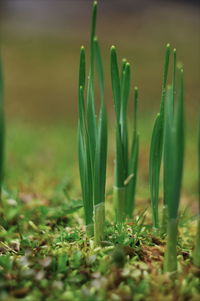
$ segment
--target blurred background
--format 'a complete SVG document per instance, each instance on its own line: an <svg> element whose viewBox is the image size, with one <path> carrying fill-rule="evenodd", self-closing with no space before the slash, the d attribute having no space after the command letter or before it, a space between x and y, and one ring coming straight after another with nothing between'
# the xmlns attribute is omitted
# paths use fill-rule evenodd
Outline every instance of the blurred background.
<svg viewBox="0 0 200 301"><path fill-rule="evenodd" d="M77 86L79 55L79 49L82 44L88 46L92 0L1 0L0 4L1 20L1 34L2 54L4 63L6 84L6 112L8 117L31 121L51 121L65 119L76 120L77 102ZM199 1L130 0L100 0L97 27L97 32L102 46L106 71L107 93L108 106L112 106L109 63L109 49L112 44L116 45L119 55L119 59L126 57L132 65L132 83L140 88L140 109L142 114L151 114L157 111L160 98L162 71L165 44L169 42L172 46L177 48L178 60L184 63L186 82L186 101L188 108L188 114L196 112L200 97L200 10Z"/></svg>
<svg viewBox="0 0 200 301"><path fill-rule="evenodd" d="M64 124L65 129L70 127L73 133L76 133L77 115L77 87L79 56L80 45L85 45L88 53L92 0L0 0L0 21L1 49L5 75L5 93L6 115L8 123L8 139L13 146L13 154L15 147L13 143L19 138L17 126L11 127L12 123L22 124L28 126L34 125L34 129L40 126L46 129L38 136L43 140L47 132L47 128L53 125L54 129L60 124ZM155 114L159 109L164 51L167 42L177 49L178 60L184 64L185 76L186 107L188 124L188 135L195 143L188 153L189 168L192 172L196 167L196 157L190 153L195 150L197 115L199 111L200 95L200 8L199 1L167 0L99 0L97 32L102 47L106 78L106 100L111 117L113 114L113 105L111 93L109 51L111 45L116 45L120 61L125 56L132 65L132 85L138 85L140 92L139 109L141 133L141 165L145 171L142 176L147 182L148 170L148 153L152 127ZM71 143L76 147L76 137L72 137ZM195 189L196 180L194 180L189 187ZM76 152L74 151L70 158L75 160ZM44 155L38 165L42 164ZM53 143L49 147L53 149ZM112 131L112 121L110 127Z"/></svg>

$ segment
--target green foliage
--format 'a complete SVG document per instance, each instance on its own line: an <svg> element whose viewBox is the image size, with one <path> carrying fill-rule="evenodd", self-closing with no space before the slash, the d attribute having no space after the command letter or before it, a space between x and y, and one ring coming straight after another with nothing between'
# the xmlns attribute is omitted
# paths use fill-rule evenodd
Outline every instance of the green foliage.
<svg viewBox="0 0 200 301"><path fill-rule="evenodd" d="M116 133L116 143L115 166L115 175L113 196L115 207L117 223L122 223L126 216L131 218L133 213L137 174L138 164L139 142L139 135L137 129L137 113L138 93L138 89L135 87L134 100L134 122L130 157L129 154L128 131L127 126L127 109L130 90L131 75L130 72L130 65L125 59L122 61L121 74L120 78L116 50L113 45L110 52L111 60L111 78L116 120L116 125L115 129Z"/></svg>
<svg viewBox="0 0 200 301"><path fill-rule="evenodd" d="M179 71L179 85L177 88L177 101L176 105L175 112L173 112L174 103L173 102L173 90L170 86L167 91L167 96L165 112L165 123L164 130L165 134L164 147L164 182L166 183L165 190L165 201L168 208L168 213L169 219L177 218L180 196L182 176L183 167L184 147L184 123L183 100L184 96L183 85L183 71L181 68Z"/></svg>
<svg viewBox="0 0 200 301"><path fill-rule="evenodd" d="M155 228L158 228L159 224L158 208L159 194L159 187L160 169L162 154L162 120L160 114L158 114L155 121L151 140L150 154L149 167L149 171L151 199L151 206L152 210L153 224Z"/></svg>
<svg viewBox="0 0 200 301"><path fill-rule="evenodd" d="M185 233L179 243L180 273L174 282L161 273L163 265L163 245L165 241L155 236L158 232L145 222L146 210L141 211L134 220L130 220L122 225L126 217L132 218L138 168L139 138L137 122L138 100L138 88L134 92L133 127L131 133L130 155L127 122L127 111L131 80L130 65L124 58L119 72L115 47L111 47L111 76L116 118L116 155L114 197L116 208L117 226L107 222L106 235L104 235L105 217L105 200L107 145L107 121L105 101L104 74L100 48L95 32L97 9L97 3L94 2L91 34L89 78L86 86L86 66L85 49L81 46L78 91L78 109L79 113L78 140L79 167L83 201L71 199L69 195L69 183L63 187L63 183L53 191L53 197L35 197L35 191L26 192L27 187L23 189L23 193L12 193L8 190L4 190L6 223L0 227L0 276L0 298L10 298L37 300L46 298L50 300L105 300L132 299L141 300L145 299L154 300L157 296L161 300L167 296L169 300L175 295L179 300L196 298L200 291L198 272L194 273L190 256L192 244L191 218L180 216L181 226ZM180 199L184 151L184 117L183 102L184 98L183 71L179 68L177 82L176 77L176 50L173 51L174 58L172 86L166 88L169 60L169 45L167 45L165 59L160 112L157 116L153 130L150 154L150 178L151 196L154 226L159 227L158 206L160 169L163 150L164 176L164 199L168 232L164 266L164 271L171 272L177 270L177 239L178 211ZM76 212L83 207L88 235L94 231L95 241L87 240L84 232L79 225L80 217ZM95 115L95 79L96 73L100 90L100 105L99 114ZM194 264L199 266L199 250L200 224L198 219L197 241L193 259ZM1 71L0 88L0 108L3 121L3 82ZM28 150L20 143L20 157ZM25 170L30 169L31 165L25 164ZM31 139L29 151L32 150L32 140L38 139ZM197 150L200 152L200 136ZM60 158L53 153L52 158ZM140 211L140 203L136 209ZM17 148L13 147L14 155ZM35 151L33 161L35 166ZM100 244L105 247L95 247ZM56 144L54 138L52 145ZM73 152L73 148L68 153Z"/></svg>
<svg viewBox="0 0 200 301"><path fill-rule="evenodd" d="M182 176L183 169L184 147L184 112L183 105L184 98L183 75L183 70L179 68L179 80L177 90L177 98L176 105L174 111L174 90L172 86L168 87L165 108L164 131L164 189L165 201L167 209L168 230L167 234L167 243L165 257L165 261L164 268L166 272L171 272L177 270L177 256L176 252L177 236L177 225L178 211L180 199Z"/></svg>
<svg viewBox="0 0 200 301"><path fill-rule="evenodd" d="M131 150L129 166L128 165L129 171L129 177L127 185L127 190L126 201L127 203L126 208L127 212L126 213L129 218L132 218L133 210L134 210L135 200L136 184L137 180L138 166L139 146L139 135L137 129L137 121L138 101L138 89L139 88L135 87L134 100L134 120L133 133Z"/></svg>
<svg viewBox="0 0 200 301"><path fill-rule="evenodd" d="M126 178L126 171L125 169L123 157L124 153L123 145L121 133L120 115L121 105L121 95L120 80L118 67L116 50L114 46L112 46L111 49L111 75L112 87L114 103L115 108L116 120L116 147L115 168L115 187L119 188L123 188L124 186L124 182Z"/></svg>
<svg viewBox="0 0 200 301"><path fill-rule="evenodd" d="M163 74L162 91L161 95L160 112L157 116L155 121L153 130L152 134L150 150L149 167L150 188L153 222L155 228L158 228L159 224L158 208L159 194L160 167L162 158L163 140L164 117L164 106L166 94L166 89L168 73L169 65L170 50L170 46L171 45L167 44L165 53L165 57Z"/></svg>
<svg viewBox="0 0 200 301"><path fill-rule="evenodd" d="M85 108L84 94L85 86L85 76L86 72L85 61L85 52L84 47L81 47L80 56L79 81L79 124L78 128L79 162L80 177L81 183L86 225L91 235L93 231L92 229L93 219L94 221L94 232L97 245L103 237L104 215L105 188L106 182L107 141L107 123L106 110L104 98L104 74L100 48L97 37L95 36L96 28L97 5L94 1L93 8L92 25L90 47L90 65L87 92L87 108ZM96 66L100 90L100 94L101 102L98 122L96 119L94 96L94 72Z"/></svg>

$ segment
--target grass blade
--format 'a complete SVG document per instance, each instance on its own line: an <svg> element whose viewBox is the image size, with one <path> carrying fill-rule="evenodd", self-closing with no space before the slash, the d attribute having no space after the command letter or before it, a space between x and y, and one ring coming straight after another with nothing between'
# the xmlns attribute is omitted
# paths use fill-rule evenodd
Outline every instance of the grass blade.
<svg viewBox="0 0 200 301"><path fill-rule="evenodd" d="M133 217L132 216L135 204L135 197L136 185L138 169L138 165L139 147L139 135L137 131L137 121L138 101L138 89L139 88L135 87L134 98L134 121L133 132L132 143L130 160L129 165L129 180L127 185L127 189L126 202L127 200L126 209L126 213L129 218Z"/></svg>
<svg viewBox="0 0 200 301"><path fill-rule="evenodd" d="M85 79L86 69L85 54L85 50L84 46L81 46L80 53L80 59L79 74L79 83L78 87L82 86L83 87L83 91L85 87Z"/></svg>
<svg viewBox="0 0 200 301"><path fill-rule="evenodd" d="M91 161L89 149L89 142L87 128L85 118L84 106L84 102L83 87L79 87L79 126L78 131L79 153L78 151L79 157L79 167L81 183L83 199L84 208L85 216L86 228L88 235L92 235L93 233L93 198L91 177L92 175L91 165Z"/></svg>
<svg viewBox="0 0 200 301"><path fill-rule="evenodd" d="M152 212L153 224L155 228L159 227L158 203L159 199L159 185L160 169L162 153L162 120L160 114L158 114L155 121L151 140L150 152L149 167L150 190L151 196L151 204Z"/></svg>
<svg viewBox="0 0 200 301"><path fill-rule="evenodd" d="M170 44L167 44L166 46L163 73L162 91L161 96L160 110L160 114L156 118L152 134L150 150L149 168L150 182L151 205L152 209L154 227L158 228L159 223L158 212L159 189L160 169L162 157L163 140L164 120L164 108L166 93L166 89L168 74L169 67L170 49ZM156 162L154 167L154 158ZM165 207L164 210L165 213Z"/></svg>
<svg viewBox="0 0 200 301"><path fill-rule="evenodd" d="M92 176L91 161L89 145L89 139L87 125L86 115L84 101L85 74L85 50L83 46L81 47L80 56L79 81L79 95L78 102L79 114L78 137L78 146L79 168L81 184L84 209L86 228L87 233L90 237L93 233L93 196L91 178Z"/></svg>
<svg viewBox="0 0 200 301"><path fill-rule="evenodd" d="M119 125L120 121L120 117L121 99L121 91L120 82L119 71L118 67L116 50L115 46L112 46L111 49L111 79L113 95L114 102L116 115L117 122Z"/></svg>
<svg viewBox="0 0 200 301"><path fill-rule="evenodd" d="M95 59L97 71L98 78L99 80L100 92L101 100L101 104L104 103L105 94L105 90L104 75L103 66L102 61L100 48L99 43L97 37L94 38L94 43Z"/></svg>
<svg viewBox="0 0 200 301"><path fill-rule="evenodd" d="M179 88L177 98L176 110L174 115L174 119L173 128L171 135L173 140L172 143L172 150L170 153L173 160L174 164L171 163L173 171L174 179L173 184L170 185L172 192L172 194L167 201L167 203L169 214L169 218L177 218L180 198L181 185L182 179L183 168L184 150L184 119L183 100L184 102L183 95L184 91L183 90L183 69L179 70L180 75L179 84ZM169 165L169 161L165 163ZM172 103L171 107L174 104Z"/></svg>
<svg viewBox="0 0 200 301"><path fill-rule="evenodd" d="M96 115L95 111L94 98L94 42L96 30L97 9L97 3L95 0L93 4L92 19L91 33L90 42L90 67L88 83L87 100L87 119L88 129L89 143L90 153L92 165L92 175L95 175L94 174L94 165L93 163L95 159L96 140L97 132ZM92 177L92 182L93 180L93 176Z"/></svg>
<svg viewBox="0 0 200 301"><path fill-rule="evenodd" d="M125 212L125 205L126 189L125 184L126 174L124 156L124 150L122 134L121 135L122 125L120 120L121 112L121 80L123 83L123 73L122 75L122 79L120 80L118 65L117 58L116 50L113 45L110 52L111 60L111 79L113 95L114 103L116 118L116 146L115 169L115 177L113 191L113 197L115 209L116 222L121 224L124 221L126 213Z"/></svg>
<svg viewBox="0 0 200 301"><path fill-rule="evenodd" d="M173 101L174 97L173 92L173 88L169 86L168 92L165 112L165 129L166 137L164 145L164 152L165 156L164 167L165 171L164 174L167 178L165 182L167 186L167 192L165 192L167 209L168 213L168 218L167 243L165 255L164 270L167 272L171 272L176 271L177 267L177 250L176 252L177 240L178 210L180 199L182 177L183 169L184 147L184 116L183 103L184 99L183 74L182 68L179 72L179 82L177 100L175 113L173 115Z"/></svg>
<svg viewBox="0 0 200 301"><path fill-rule="evenodd" d="M99 44L97 38L96 38L94 42L95 46L95 56L96 60L97 72L99 80L100 91L101 97L101 103L99 117L98 125L97 142L95 157L95 166L94 171L95 169L94 182L94 204L98 204L100 202L104 202L105 198L105 193L106 171L107 149L107 123L106 110L104 98L104 75L100 49Z"/></svg>
<svg viewBox="0 0 200 301"><path fill-rule="evenodd" d="M160 111L161 119L164 118L164 107L166 92L167 82L169 66L170 50L170 44L167 44L166 47L165 52L165 56L163 72L163 76L162 89L161 98Z"/></svg>
<svg viewBox="0 0 200 301"><path fill-rule="evenodd" d="M126 199L127 201L126 209L126 213L129 218L132 218L134 208L135 204L135 198L136 186L138 169L138 165L139 147L139 135L137 134L133 144L133 149L132 153L131 158L129 169L129 175L130 179L128 182Z"/></svg>
<svg viewBox="0 0 200 301"><path fill-rule="evenodd" d="M128 174L128 139L127 120L126 116L127 114L127 108L128 100L130 92L130 65L129 63L125 63L127 64L125 65L122 77L121 94L121 102L120 117L121 135L123 147L123 151L124 171L124 175L125 179L127 178Z"/></svg>

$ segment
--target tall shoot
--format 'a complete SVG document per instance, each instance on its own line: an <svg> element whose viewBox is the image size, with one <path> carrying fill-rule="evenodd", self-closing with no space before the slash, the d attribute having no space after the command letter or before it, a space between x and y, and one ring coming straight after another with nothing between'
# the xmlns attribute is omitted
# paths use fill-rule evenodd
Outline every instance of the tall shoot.
<svg viewBox="0 0 200 301"><path fill-rule="evenodd" d="M164 118L164 107L166 95L166 90L168 74L169 64L170 50L170 46L171 45L167 44L165 53L165 57L163 74L162 91L161 96L160 111L157 115L154 125L152 135L150 148L149 169L150 188L151 202L152 214L153 220L153 224L155 228L159 228L159 216L158 212L159 194L160 171L161 163L162 159L163 141Z"/></svg>
<svg viewBox="0 0 200 301"><path fill-rule="evenodd" d="M86 229L87 232L91 237L94 233L96 245L103 239L104 231L105 210L104 206L105 196L106 174L107 146L107 125L106 110L104 98L104 74L100 48L96 34L97 1L96 0L93 4L92 26L90 44L90 64L87 91L87 101L86 106L84 101L85 87L85 76L86 72L85 61L85 50L83 46L81 47L80 56L79 83L79 123L78 130L79 162L79 167L83 201L84 206ZM100 88L100 97L101 101L98 121L96 117L94 95L94 72L96 69Z"/></svg>
<svg viewBox="0 0 200 301"><path fill-rule="evenodd" d="M128 165L129 171L129 175L127 181L127 188L126 203L127 201L126 210L126 214L128 218L132 218L133 213L135 205L135 199L136 187L138 168L139 147L139 135L137 127L137 121L138 101L138 89L139 88L135 87L134 92L134 121L132 137L132 142L130 158L129 167Z"/></svg>
<svg viewBox="0 0 200 301"><path fill-rule="evenodd" d="M129 149L127 123L127 109L130 90L131 75L130 72L130 64L124 59L122 62L121 74L119 70L116 49L112 45L110 54L111 56L111 80L116 120L115 129L115 153L115 169L113 193L113 197L115 209L116 221L118 224L122 224L126 217L132 217L134 205L135 192L137 175L138 161L139 137L137 129L137 112L138 92L138 88L135 89L134 102L134 125L132 137L132 147L130 157L129 154Z"/></svg>
<svg viewBox="0 0 200 301"><path fill-rule="evenodd" d="M181 67L178 71L179 78L177 90L177 98L176 105L174 111L174 91L173 86L168 88L167 93L167 97L165 105L165 122L164 126L165 128L164 151L164 161L165 189L164 193L165 197L165 203L167 207L167 242L164 261L164 272L173 272L177 270L177 253L176 249L177 245L177 237L178 215L178 211L180 198L182 177L183 168L184 146L184 107L183 103L184 99L183 74L183 70Z"/></svg>

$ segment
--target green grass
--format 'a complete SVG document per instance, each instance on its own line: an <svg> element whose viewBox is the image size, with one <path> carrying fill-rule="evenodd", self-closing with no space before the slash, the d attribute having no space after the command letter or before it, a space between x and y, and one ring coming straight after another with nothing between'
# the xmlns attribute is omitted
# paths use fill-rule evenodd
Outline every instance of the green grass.
<svg viewBox="0 0 200 301"><path fill-rule="evenodd" d="M85 105L84 97L85 83L85 50L83 46L81 47L79 77L79 99L78 103L79 109L78 138L78 145L79 163L80 177L82 189L83 201L87 231L90 236L94 235L96 244L100 244L100 243L104 236L105 212L105 192L107 156L107 122L105 101L104 74L100 48L98 40L96 36L96 27L97 3L93 2L93 7L90 48L90 62L87 89L87 104ZM99 116L97 120L95 105L95 100L96 96L94 88L94 77L96 69L98 77L100 89L100 98L101 100Z"/></svg>
<svg viewBox="0 0 200 301"><path fill-rule="evenodd" d="M113 45L110 52L111 56L111 77L115 114L115 153L115 167L114 176L113 197L115 209L116 221L118 224L123 223L126 217L132 218L133 214L138 168L139 140L139 135L137 129L137 111L138 93L138 89L135 87L134 100L134 111L133 109L134 122L131 126L134 128L130 131L133 132L131 143L129 140L127 120L127 111L131 87L131 79L130 64L125 60L127 59L122 60L122 64L121 75L119 71L117 56L115 47ZM129 152L130 145L131 144L131 150Z"/></svg>
<svg viewBox="0 0 200 301"><path fill-rule="evenodd" d="M159 199L159 194L160 170L162 157L163 147L163 142L164 120L164 112L167 81L169 65L170 47L171 45L167 44L165 53L165 57L163 75L162 89L161 96L160 111L156 118L152 134L150 151L149 168L150 185L151 201L152 212L154 227L157 228L159 227L158 203Z"/></svg>

